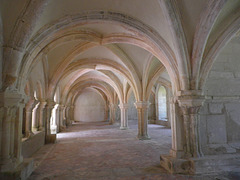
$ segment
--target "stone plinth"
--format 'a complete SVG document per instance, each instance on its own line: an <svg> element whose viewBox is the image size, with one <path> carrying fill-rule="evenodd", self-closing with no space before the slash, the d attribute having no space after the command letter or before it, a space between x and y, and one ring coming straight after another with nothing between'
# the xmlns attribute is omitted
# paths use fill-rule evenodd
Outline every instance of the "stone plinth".
<svg viewBox="0 0 240 180"><path fill-rule="evenodd" d="M205 157L195 158L182 159L180 158L174 158L168 155L164 155L160 156L160 165L170 172L170 173L179 174L202 174L219 173L231 171L236 168L240 168L240 154L225 154L220 156L219 155L203 156Z"/></svg>
<svg viewBox="0 0 240 180"><path fill-rule="evenodd" d="M0 179L7 180L14 180L18 179L25 180L30 176L34 169L34 162L32 158L27 158L29 159L24 159L22 163L15 169L11 171L7 171L0 173Z"/></svg>

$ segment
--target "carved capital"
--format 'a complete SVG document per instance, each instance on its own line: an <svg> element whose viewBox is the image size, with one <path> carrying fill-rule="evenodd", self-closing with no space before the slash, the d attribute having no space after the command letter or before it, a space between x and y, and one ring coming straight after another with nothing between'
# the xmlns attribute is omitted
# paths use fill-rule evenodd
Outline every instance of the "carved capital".
<svg viewBox="0 0 240 180"><path fill-rule="evenodd" d="M199 110L203 104L205 100L204 96L192 96L188 95L190 96L180 96L178 97L178 101L179 105L183 111L183 113L191 114L195 114L198 113Z"/></svg>
<svg viewBox="0 0 240 180"><path fill-rule="evenodd" d="M61 104L59 104L59 108L61 112L62 111L65 109L65 106Z"/></svg>
<svg viewBox="0 0 240 180"><path fill-rule="evenodd" d="M40 105L39 106L41 110L44 109L47 103L46 101L40 101Z"/></svg>
<svg viewBox="0 0 240 180"><path fill-rule="evenodd" d="M124 104L119 104L119 108L122 109L128 109L129 106L128 103L122 103Z"/></svg>
<svg viewBox="0 0 240 180"><path fill-rule="evenodd" d="M21 103L24 98L23 94L21 94L16 91L6 91L4 92L0 92L0 106L3 107L7 107L18 106L19 104L20 103Z"/></svg>
<svg viewBox="0 0 240 180"><path fill-rule="evenodd" d="M117 104L110 103L109 106L109 108L115 109L114 108L116 109L117 108Z"/></svg>
<svg viewBox="0 0 240 180"><path fill-rule="evenodd" d="M137 109L148 109L151 103L150 103L147 101L137 101L139 102L135 102L134 104Z"/></svg>
<svg viewBox="0 0 240 180"><path fill-rule="evenodd" d="M32 111L33 109L39 101L37 101L37 100L33 98L34 99L30 99L27 103L25 107L26 109L26 111Z"/></svg>
<svg viewBox="0 0 240 180"><path fill-rule="evenodd" d="M52 100L47 99L49 100L47 100L46 108L51 109L53 109L56 103Z"/></svg>

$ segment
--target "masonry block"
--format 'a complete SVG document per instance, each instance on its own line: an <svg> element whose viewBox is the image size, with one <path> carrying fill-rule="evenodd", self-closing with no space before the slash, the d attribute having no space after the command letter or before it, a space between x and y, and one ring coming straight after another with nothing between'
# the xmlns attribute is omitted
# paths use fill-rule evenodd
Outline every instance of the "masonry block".
<svg viewBox="0 0 240 180"><path fill-rule="evenodd" d="M209 110L211 114L221 114L223 110L223 104L221 103L209 103Z"/></svg>
<svg viewBox="0 0 240 180"><path fill-rule="evenodd" d="M207 130L208 140L210 144L223 144L227 142L226 122L224 115L210 115L208 116L207 117Z"/></svg>

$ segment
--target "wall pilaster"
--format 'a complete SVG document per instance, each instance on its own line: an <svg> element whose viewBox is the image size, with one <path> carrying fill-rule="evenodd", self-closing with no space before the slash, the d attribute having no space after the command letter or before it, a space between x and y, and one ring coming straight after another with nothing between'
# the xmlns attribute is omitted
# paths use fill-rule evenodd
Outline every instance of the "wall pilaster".
<svg viewBox="0 0 240 180"><path fill-rule="evenodd" d="M22 161L23 160L21 151L22 145L21 146L22 130L22 121L24 104L24 100L23 95L17 92L11 91L7 92L1 92L0 95L0 142L1 146L0 151L0 171L2 172L9 171L16 168Z"/></svg>

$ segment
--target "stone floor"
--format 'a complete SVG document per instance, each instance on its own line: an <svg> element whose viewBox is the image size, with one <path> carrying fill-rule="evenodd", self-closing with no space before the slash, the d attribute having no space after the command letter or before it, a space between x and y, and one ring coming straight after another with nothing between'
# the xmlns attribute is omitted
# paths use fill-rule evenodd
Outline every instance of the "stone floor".
<svg viewBox="0 0 240 180"><path fill-rule="evenodd" d="M65 130L67 131L57 134L57 144L46 145L37 152L33 157L35 160L35 170L30 177L29 180L47 180L51 179L62 180L72 180L76 179L85 180L97 179L102 180L106 180L110 179L117 180L137 180L141 179L154 180L160 180L164 179L168 180L175 179L179 180L184 179L197 179L201 180L213 179L217 180L226 179L237 179L239 178L238 174L212 175L191 176L187 175L172 175L167 173L164 169L159 166L159 160L160 154L167 154L171 146L171 130L159 125L149 125L149 133L151 137L151 140L140 141L136 138L137 132L137 126L131 123L129 130L119 130L119 127L115 125L109 125L103 122L104 123L75 124Z"/></svg>

